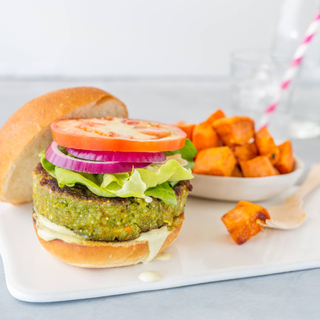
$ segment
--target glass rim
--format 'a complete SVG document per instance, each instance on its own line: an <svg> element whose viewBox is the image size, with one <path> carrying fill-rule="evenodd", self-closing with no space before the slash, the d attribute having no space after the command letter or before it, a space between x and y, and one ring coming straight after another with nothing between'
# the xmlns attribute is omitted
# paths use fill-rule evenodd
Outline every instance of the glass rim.
<svg viewBox="0 0 320 320"><path fill-rule="evenodd" d="M269 49L265 48L258 48L246 47L248 48L243 48L235 49L230 52L230 58L231 62L235 62L245 64L259 64L266 61L276 58L279 62L288 63L290 62L292 57L290 56L275 52L273 52Z"/></svg>

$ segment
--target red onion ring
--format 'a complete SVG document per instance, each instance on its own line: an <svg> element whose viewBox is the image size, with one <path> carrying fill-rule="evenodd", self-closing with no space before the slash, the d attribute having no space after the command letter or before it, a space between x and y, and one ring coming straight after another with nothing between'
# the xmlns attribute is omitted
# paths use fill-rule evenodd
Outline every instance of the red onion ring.
<svg viewBox="0 0 320 320"><path fill-rule="evenodd" d="M134 168L141 168L145 167L151 163L118 162L107 162L89 161L76 159L65 154L58 149L58 144L54 140L47 149L45 154L48 161L54 165L60 167L70 170L80 172L95 174L113 174L115 173L130 172L134 166Z"/></svg>
<svg viewBox="0 0 320 320"><path fill-rule="evenodd" d="M165 152L125 152L103 151L95 151L76 149L70 148L66 148L66 151L71 155L78 158L87 160L96 161L117 161L121 162L142 163L147 163L162 162L166 160Z"/></svg>

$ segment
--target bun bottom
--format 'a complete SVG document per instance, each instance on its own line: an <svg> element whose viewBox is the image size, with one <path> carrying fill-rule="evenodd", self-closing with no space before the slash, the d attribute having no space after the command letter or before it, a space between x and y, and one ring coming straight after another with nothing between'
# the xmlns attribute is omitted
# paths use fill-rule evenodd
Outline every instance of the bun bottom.
<svg viewBox="0 0 320 320"><path fill-rule="evenodd" d="M85 244L70 243L59 239L57 239L50 241L46 241L39 237L36 226L35 220L33 219L34 228L41 245L52 255L68 264L79 267L86 268L108 268L134 265L146 260L149 255L148 241L127 241L111 242L89 241L85 241ZM164 251L177 237L181 229L184 218L182 213L178 223L167 237L159 251L160 252Z"/></svg>

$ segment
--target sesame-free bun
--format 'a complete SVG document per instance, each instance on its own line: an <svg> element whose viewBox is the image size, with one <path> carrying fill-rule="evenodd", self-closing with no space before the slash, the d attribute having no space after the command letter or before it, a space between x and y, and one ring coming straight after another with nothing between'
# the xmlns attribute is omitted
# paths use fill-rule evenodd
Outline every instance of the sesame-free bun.
<svg viewBox="0 0 320 320"><path fill-rule="evenodd" d="M0 200L15 204L19 204L32 201L32 171L39 161L38 153L47 148L52 140L50 125L56 119L105 117L110 116L126 118L128 116L126 107L120 100L103 90L91 87L77 87L53 91L30 101L14 113L8 120L0 130Z"/></svg>
<svg viewBox="0 0 320 320"><path fill-rule="evenodd" d="M50 241L46 241L39 237L35 221L33 218L33 222L36 233L41 244L49 253L68 264L79 267L86 268L108 268L133 265L144 261L149 255L148 241L124 241L112 242L90 241L86 241L82 244L72 243L57 239ZM159 252L161 252L167 248L177 237L181 229L184 216L181 214L175 227L167 237L162 246Z"/></svg>

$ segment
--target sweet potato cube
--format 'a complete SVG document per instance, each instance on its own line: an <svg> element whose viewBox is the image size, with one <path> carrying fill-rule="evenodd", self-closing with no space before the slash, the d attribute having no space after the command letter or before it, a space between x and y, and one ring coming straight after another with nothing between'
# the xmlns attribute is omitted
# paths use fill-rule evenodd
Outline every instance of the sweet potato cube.
<svg viewBox="0 0 320 320"><path fill-rule="evenodd" d="M273 166L268 156L258 156L258 157L245 161L240 161L240 166L244 177L262 177L269 176L278 175L280 174L278 170Z"/></svg>
<svg viewBox="0 0 320 320"><path fill-rule="evenodd" d="M239 245L244 243L257 234L262 230L263 230L263 226L257 223L257 219L263 222L271 218L267 210L259 205L244 201L240 201L234 208L222 216L221 220L225 225L228 231L235 242Z"/></svg>
<svg viewBox="0 0 320 320"><path fill-rule="evenodd" d="M206 121L208 123L212 126L215 121L219 119L224 118L226 117L223 111L219 109L217 110L208 117Z"/></svg>
<svg viewBox="0 0 320 320"><path fill-rule="evenodd" d="M265 155L269 157L271 162L273 165L277 163L279 159L280 155L279 149L278 148L275 144L273 139L268 130L267 127L264 127L258 131L255 136L255 142L257 146L260 155Z"/></svg>
<svg viewBox="0 0 320 320"><path fill-rule="evenodd" d="M179 128L184 131L187 135L187 138L191 140L192 139L192 135L195 125L196 124L193 124L187 123L183 121L180 121L174 124L173 125Z"/></svg>
<svg viewBox="0 0 320 320"><path fill-rule="evenodd" d="M231 149L228 147L218 147L216 148L210 148L202 150L197 154L195 161L195 165L193 169L194 173L211 175L226 176L231 176L234 168L236 164L236 160L233 154Z"/></svg>
<svg viewBox="0 0 320 320"><path fill-rule="evenodd" d="M233 117L223 118L216 120L213 125L214 128L225 145L229 146L233 146L240 145L247 143L254 135L254 122L251 118L243 116Z"/></svg>
<svg viewBox="0 0 320 320"><path fill-rule="evenodd" d="M243 177L243 175L239 167L236 165L233 170L232 173L232 175L230 176L235 177Z"/></svg>
<svg viewBox="0 0 320 320"><path fill-rule="evenodd" d="M193 131L192 140L193 143L197 150L199 151L203 149L209 148L216 147L220 146L220 141L218 136L216 132L212 127L212 126L205 122L195 126Z"/></svg>
<svg viewBox="0 0 320 320"><path fill-rule="evenodd" d="M251 143L247 143L243 145L239 146L232 147L233 152L238 162L240 161L244 161L252 159L258 156L258 150L255 143L253 142Z"/></svg>
<svg viewBox="0 0 320 320"><path fill-rule="evenodd" d="M279 161L277 162L276 167L280 172L282 174L286 174L292 172L294 167L294 162L293 151L292 146L290 140L289 140L278 146L280 153Z"/></svg>

